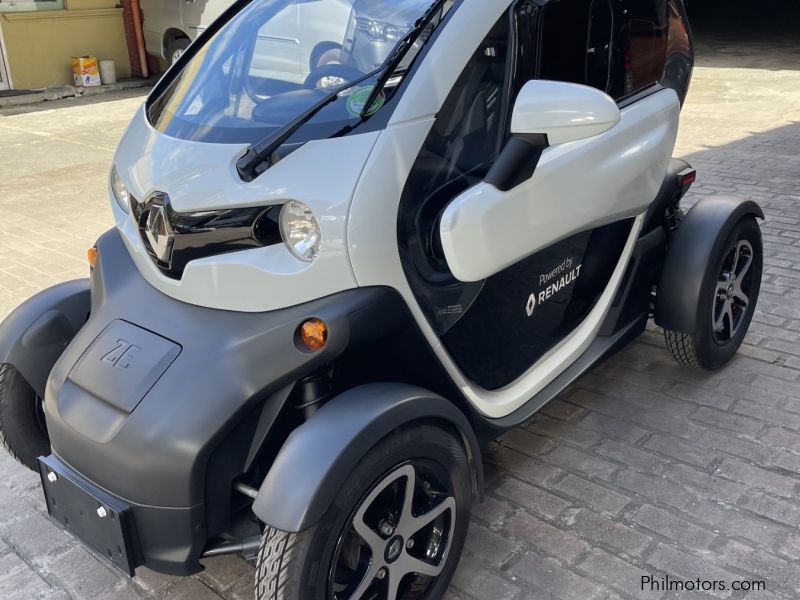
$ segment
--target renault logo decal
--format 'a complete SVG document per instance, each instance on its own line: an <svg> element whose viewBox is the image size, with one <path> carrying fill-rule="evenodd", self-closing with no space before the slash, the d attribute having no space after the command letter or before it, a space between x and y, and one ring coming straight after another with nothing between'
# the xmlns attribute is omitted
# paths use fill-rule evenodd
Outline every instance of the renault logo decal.
<svg viewBox="0 0 800 600"><path fill-rule="evenodd" d="M171 263L174 240L174 234L171 228L168 217L167 209L164 204L154 203L150 207L146 215L146 220L143 227L143 232L150 247L151 251L157 260L166 263Z"/></svg>
<svg viewBox="0 0 800 600"><path fill-rule="evenodd" d="M536 306L536 296L533 292L529 297L528 301L526 305L526 310L528 317L532 316Z"/></svg>

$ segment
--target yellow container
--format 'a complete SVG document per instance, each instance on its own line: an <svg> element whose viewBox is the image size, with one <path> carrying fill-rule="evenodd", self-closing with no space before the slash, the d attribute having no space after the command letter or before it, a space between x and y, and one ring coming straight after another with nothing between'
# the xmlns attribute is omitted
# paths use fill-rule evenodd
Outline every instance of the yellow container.
<svg viewBox="0 0 800 600"><path fill-rule="evenodd" d="M73 57L71 63L76 86L88 87L101 85L101 77L97 57L85 56L81 57Z"/></svg>

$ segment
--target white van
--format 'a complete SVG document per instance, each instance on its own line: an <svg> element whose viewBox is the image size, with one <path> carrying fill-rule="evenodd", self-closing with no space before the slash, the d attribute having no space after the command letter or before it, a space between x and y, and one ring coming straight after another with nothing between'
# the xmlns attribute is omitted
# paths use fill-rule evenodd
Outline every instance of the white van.
<svg viewBox="0 0 800 600"><path fill-rule="evenodd" d="M266 26L259 32L258 57L267 57L271 64L262 66L265 70L296 74L297 81L302 83L312 70L324 65L338 62L352 7L352 0L293 0ZM233 4L233 0L140 0L144 16L143 26L146 48L150 54L165 59L169 65L178 60L190 43L228 8Z"/></svg>

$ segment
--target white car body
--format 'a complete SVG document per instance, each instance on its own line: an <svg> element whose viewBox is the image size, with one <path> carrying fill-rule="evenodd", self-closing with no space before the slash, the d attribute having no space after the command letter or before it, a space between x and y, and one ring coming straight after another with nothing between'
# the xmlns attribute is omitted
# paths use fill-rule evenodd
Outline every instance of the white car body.
<svg viewBox="0 0 800 600"><path fill-rule="evenodd" d="M491 392L477 385L462 373L425 317L405 275L398 250L397 216L399 203L409 172L451 88L492 24L508 9L510 2L466 1L459 7L427 53L385 127L382 131L307 143L248 184L237 174L236 163L246 150L246 145L186 142L156 132L140 109L123 138L114 162L134 198L146 198L157 191L167 193L176 212L278 204L294 199L309 205L320 220L323 241L317 259L309 264L296 259L283 244L204 258L190 263L180 281L165 277L150 259L132 217L111 200L117 225L142 275L158 290L184 302L222 310L254 312L272 311L359 286L388 286L398 291L410 308L422 332L455 383L479 412L492 419L512 414L569 366L590 345L609 309L629 261L648 206L659 190L677 137L680 102L675 90L664 88L622 108L620 122L609 131L588 139L548 147L532 179L506 193L482 183L464 192L449 207L442 223L442 239L448 256L460 256L455 269L466 280L483 277L589 224L628 217L634 219L630 236L603 294L583 322L512 384ZM497 235L503 227L511 227L512 234ZM588 209L583 199L593 197Z"/></svg>

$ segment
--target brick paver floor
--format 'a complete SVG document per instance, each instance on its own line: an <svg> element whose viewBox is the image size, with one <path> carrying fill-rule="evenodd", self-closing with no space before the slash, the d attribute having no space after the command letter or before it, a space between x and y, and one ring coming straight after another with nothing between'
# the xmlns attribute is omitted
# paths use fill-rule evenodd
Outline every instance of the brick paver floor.
<svg viewBox="0 0 800 600"><path fill-rule="evenodd" d="M700 44L702 60L685 110L678 151L698 168L700 177L691 198L719 192L750 196L765 207L766 266L761 300L747 344L729 368L714 374L688 371L673 364L654 329L546 407L532 422L506 435L487 452L488 496L476 509L467 549L449 599L587 599L696 597L770 600L800 598L800 198L800 73L795 46L784 54L769 44L727 53L724 39ZM31 293L48 285L86 273L84 250L111 222L105 181L116 141L142 98L137 92L48 105L0 115L0 318ZM208 561L204 574L179 580L142 570L132 582L115 574L47 520L36 478L2 454L0 468L0 598L5 600L73 598L251 598L252 567L236 557ZM765 592L716 591L707 596L639 591L642 575L688 579L767 581Z"/></svg>

